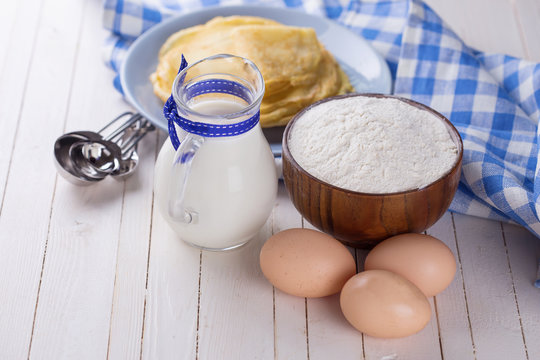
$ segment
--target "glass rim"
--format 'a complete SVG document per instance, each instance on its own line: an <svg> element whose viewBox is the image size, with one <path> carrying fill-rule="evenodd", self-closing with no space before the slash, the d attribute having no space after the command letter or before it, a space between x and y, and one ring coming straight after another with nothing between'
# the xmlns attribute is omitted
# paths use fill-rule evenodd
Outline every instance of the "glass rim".
<svg viewBox="0 0 540 360"><path fill-rule="evenodd" d="M199 118L206 119L213 119L220 118L230 120L249 113L256 107L259 107L265 92L265 84L261 73L255 63L248 59L240 56L229 54L217 54L197 61L193 64L189 65L177 74L173 82L172 91L172 95L177 106L190 115L193 115ZM260 80L261 86L259 90L255 94L254 100L249 105L245 106L242 110L232 113L213 115L198 112L188 107L185 103L178 95L178 84L183 75L184 75L192 68L203 62L219 59L226 59L228 58L239 59L248 64L256 72L258 80ZM209 73L203 75L208 75L213 74L209 72Z"/></svg>

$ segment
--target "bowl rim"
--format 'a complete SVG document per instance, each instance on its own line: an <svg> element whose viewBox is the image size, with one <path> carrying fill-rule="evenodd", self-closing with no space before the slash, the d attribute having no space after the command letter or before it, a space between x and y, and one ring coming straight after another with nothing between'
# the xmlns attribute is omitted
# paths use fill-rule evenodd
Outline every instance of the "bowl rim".
<svg viewBox="0 0 540 360"><path fill-rule="evenodd" d="M293 116L285 128L282 140L282 151L284 160L290 161L294 167L298 169L310 178L331 188L349 194L372 197L404 195L422 191L444 180L458 168L462 162L463 154L463 142L460 133L446 117L432 108L416 101L402 97L394 95L374 93L349 93L325 98L314 103L304 108ZM384 98L396 99L414 107L430 112L445 124L449 132L453 132L457 140L457 149L458 153L455 161L450 169L434 181L420 188L416 188L397 192L379 193L373 193L361 192L347 189L333 185L316 177L311 174L298 164L290 152L288 145L288 138L292 128L297 120L305 114L309 110L323 103L344 98L357 97Z"/></svg>

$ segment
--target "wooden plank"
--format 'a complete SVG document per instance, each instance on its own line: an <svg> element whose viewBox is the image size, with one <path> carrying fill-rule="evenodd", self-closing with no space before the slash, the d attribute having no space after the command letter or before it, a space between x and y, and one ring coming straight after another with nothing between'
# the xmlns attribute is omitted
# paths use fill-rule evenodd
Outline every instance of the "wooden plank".
<svg viewBox="0 0 540 360"><path fill-rule="evenodd" d="M301 298L284 293L277 289L274 289L274 333L275 359L308 359L308 340L306 328L306 303L305 298ZM284 184L280 182L277 199L273 212L272 232L275 234L283 230L290 228L302 228L302 218L298 211L294 207L287 194Z"/></svg>
<svg viewBox="0 0 540 360"><path fill-rule="evenodd" d="M526 359L522 332L517 311L512 280L502 234L500 223L488 220L455 214L454 219L456 231L457 245L459 249L463 278L470 318L473 340L476 351L476 359Z"/></svg>
<svg viewBox="0 0 540 360"><path fill-rule="evenodd" d="M432 315L430 320L426 327L416 334L404 338L390 339L375 338L367 335L363 335L364 358L367 360L392 359L408 360L425 359L435 360L436 359L442 359L439 337L439 331L437 317L437 312L433 298L429 298L430 305L432 310ZM358 268L363 270L363 264L369 251L358 249L357 254Z"/></svg>
<svg viewBox="0 0 540 360"><path fill-rule="evenodd" d="M452 251L456 259L457 267L456 275L449 287L435 297L436 310L440 329L440 338L442 354L444 359L458 359L463 360L474 359L474 349L466 300L466 294L463 283L463 276L459 260L459 255L456 244L455 234L451 212L446 212L443 217L428 230L427 233L437 238L445 243Z"/></svg>
<svg viewBox="0 0 540 360"><path fill-rule="evenodd" d="M18 1L3 1L0 5L0 49L4 50L0 56L0 69L4 69L4 65L12 49L10 45L14 36L13 32L15 31L16 21L21 14L22 8L25 3ZM34 26L28 26L33 30Z"/></svg>
<svg viewBox="0 0 540 360"><path fill-rule="evenodd" d="M307 299L306 310L308 320L309 360L318 359L364 359L363 346L363 335L351 326L342 314L339 302L339 294L321 298ZM303 221L303 227L318 230L304 218ZM363 258L360 260L363 265Z"/></svg>
<svg viewBox="0 0 540 360"><path fill-rule="evenodd" d="M343 315L339 303L339 293L328 297L311 299L307 300L308 329L309 341L309 352L311 360L324 359L363 359L363 355L362 334L352 327L347 321Z"/></svg>
<svg viewBox="0 0 540 360"><path fill-rule="evenodd" d="M11 163L15 137L21 115L23 101L28 83L30 64L35 61L34 52L35 44L41 11L41 0L26 0L17 2L13 1L2 2L1 7L2 17L5 21L1 28L7 32L0 35L0 49L3 49L0 59L0 131L2 138L0 145L0 193L3 197ZM5 206L3 199L0 210Z"/></svg>
<svg viewBox="0 0 540 360"><path fill-rule="evenodd" d="M81 359L106 357L119 230L122 217L121 211L124 183L109 179L87 188L76 187L59 178L57 184L51 217L50 233L44 264L38 303L36 307L35 323L30 356L52 358L72 357ZM126 107L111 87L111 73L102 65L99 51L104 34L99 21L100 5L92 2L51 1L46 4L40 36L48 36L48 40L41 50L39 72L48 74L52 78L40 79L36 96L43 98L44 104L38 107L31 119L39 118L41 109L48 108L49 97L58 97L57 91L47 91L47 87L40 84L56 84L60 87L66 86L66 94L64 106L69 105L68 116L51 116L51 120L41 119L45 126L61 125L53 131L41 131L49 152L56 137L62 133L63 121L58 119L67 118L65 127L72 129L98 129ZM64 59L70 63L63 64L59 59ZM53 171L49 163L43 163L48 167Z"/></svg>
<svg viewBox="0 0 540 360"><path fill-rule="evenodd" d="M165 359L173 357L180 359L195 359L198 343L198 311L201 251L182 242L170 228L154 206L153 214L146 301L142 345L142 359Z"/></svg>
<svg viewBox="0 0 540 360"><path fill-rule="evenodd" d="M273 234L287 229L294 228L302 228L302 216L294 206L291 201L289 197L283 182L280 181L278 189L278 193L273 212L273 219L272 230Z"/></svg>
<svg viewBox="0 0 540 360"><path fill-rule="evenodd" d="M521 325L523 338L526 348L528 359L540 359L540 314L538 310L538 306L540 295L540 290L532 285L537 277L538 262L540 258L540 240L522 227L509 224L503 224L504 238L507 250L507 254L514 287L513 288L519 319Z"/></svg>
<svg viewBox="0 0 540 360"><path fill-rule="evenodd" d="M111 304L113 291L116 251L121 213L122 186L106 179L103 183L90 188L76 188L64 182L58 182L51 221L51 230L45 260L40 293L36 311L35 325L30 356L52 358L72 357L80 359L102 358L106 357Z"/></svg>
<svg viewBox="0 0 540 360"><path fill-rule="evenodd" d="M434 10L437 14L461 39L467 43L471 41L471 36L474 37L474 35L469 34L470 32L467 27L467 23L463 16L464 8L460 0L451 1L451 2L443 0L425 0L424 2Z"/></svg>
<svg viewBox="0 0 540 360"><path fill-rule="evenodd" d="M368 336L364 336L365 360L384 358L394 359L408 359L412 360L417 359L442 359L439 344L439 338L436 314L432 297L429 301L432 308L432 316L430 321L425 328L418 333L407 337L395 339L381 339Z"/></svg>
<svg viewBox="0 0 540 360"><path fill-rule="evenodd" d="M52 138L62 130L69 91L78 26L77 22L82 4L76 3L65 6L66 10L51 14L50 5L42 12L41 1L18 2L19 9L15 18L6 52L9 56L4 58L0 74L0 129L3 141L0 145L0 191L3 195L0 222L0 299L2 306L0 321L0 357L10 359L27 358L31 335L44 251L48 234L49 220L55 180L55 171L51 162L43 161L42 154L52 154ZM54 37L51 24L62 23L56 25L59 36ZM70 11L71 20L64 21L64 16ZM65 55L61 60L56 57L61 52ZM64 35L63 42L57 38ZM66 27L70 27L68 35Z"/></svg>
<svg viewBox="0 0 540 360"><path fill-rule="evenodd" d="M441 17L467 45L476 49L487 52L503 53L519 57L525 57L525 49L523 44L520 40L520 32L517 21L513 15L514 11L508 0L477 0L473 1L465 0L446 1L442 0L426 0L426 3L436 11Z"/></svg>
<svg viewBox="0 0 540 360"><path fill-rule="evenodd" d="M525 58L536 62L540 62L540 46L538 42L540 35L540 2L536 0L507 0L512 4L519 28L521 39L525 46Z"/></svg>
<svg viewBox="0 0 540 360"><path fill-rule="evenodd" d="M146 295L146 285L153 196L153 171L155 159L161 143L158 139L158 133L147 135L137 148L140 159L139 167L134 175L126 181L122 210L122 219L118 246L114 295L111 316L108 357L114 359L125 357L133 359L139 357L141 352L141 340L144 317L144 303ZM163 132L161 138L165 137Z"/></svg>
<svg viewBox="0 0 540 360"><path fill-rule="evenodd" d="M273 318L273 306L272 285L263 277L259 264L259 253L264 242L271 236L272 228L272 220L270 216L267 222L256 237L245 245L235 250L224 252L202 251L202 267L199 318L199 341L198 356L202 359L274 359Z"/></svg>

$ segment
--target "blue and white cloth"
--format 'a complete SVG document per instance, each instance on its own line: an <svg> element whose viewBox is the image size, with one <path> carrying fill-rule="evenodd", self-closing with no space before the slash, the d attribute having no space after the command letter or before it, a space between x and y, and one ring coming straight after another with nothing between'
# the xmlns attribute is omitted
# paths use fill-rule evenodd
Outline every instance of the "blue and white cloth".
<svg viewBox="0 0 540 360"><path fill-rule="evenodd" d="M105 0L104 25L112 34L105 47L106 62L117 72L127 48L133 40L143 32L167 17L213 5L229 5L245 3L295 8L332 19L367 39L389 64L394 81L394 93L428 105L448 117L460 132L464 142L463 171L458 191L449 209L456 212L494 219L519 223L540 238L539 202L540 186L538 136L538 124L540 117L540 65L505 55L483 53L467 47L431 9L420 0L392 0L370 1L347 0L110 0Z"/></svg>

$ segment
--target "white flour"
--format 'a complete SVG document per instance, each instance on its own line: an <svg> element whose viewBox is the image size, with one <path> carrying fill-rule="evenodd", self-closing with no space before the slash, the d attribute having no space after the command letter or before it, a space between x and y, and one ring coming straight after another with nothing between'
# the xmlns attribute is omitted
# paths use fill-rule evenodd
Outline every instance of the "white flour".
<svg viewBox="0 0 540 360"><path fill-rule="evenodd" d="M362 97L350 97L320 104L308 111L296 121L289 135L289 148L292 156L301 167L313 176L333 185L353 191L369 193L383 193L403 191L423 187L433 182L450 170L457 158L457 148L442 121L428 111L423 111L396 99L382 99Z"/></svg>

